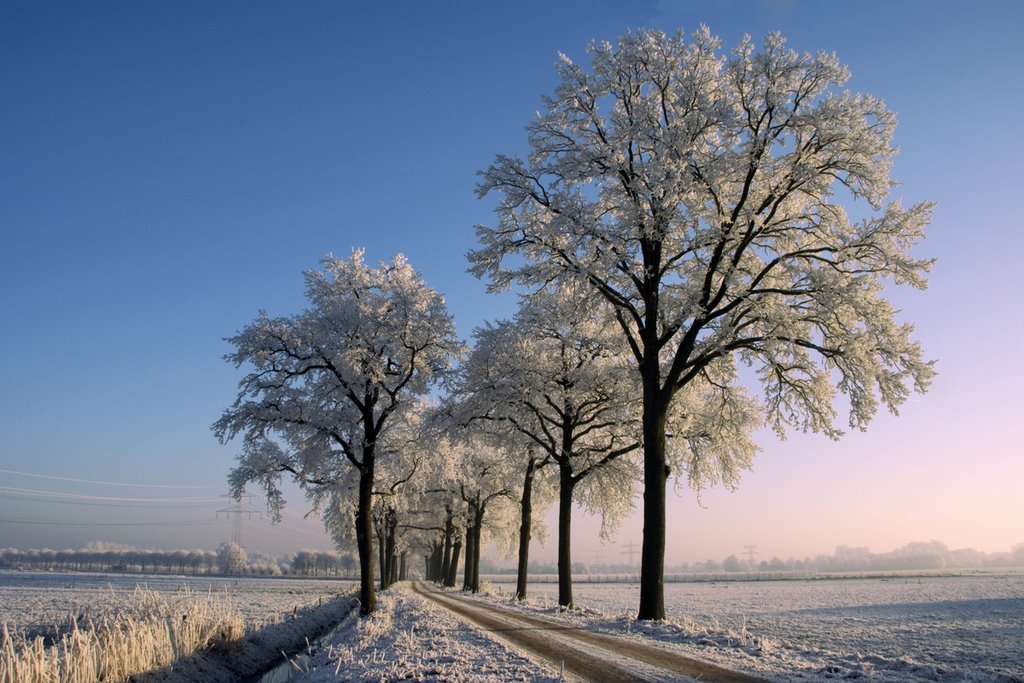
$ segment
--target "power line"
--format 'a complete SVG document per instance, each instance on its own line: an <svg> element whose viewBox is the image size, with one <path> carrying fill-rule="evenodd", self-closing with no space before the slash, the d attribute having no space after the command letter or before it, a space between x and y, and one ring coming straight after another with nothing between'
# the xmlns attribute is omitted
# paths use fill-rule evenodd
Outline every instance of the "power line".
<svg viewBox="0 0 1024 683"><path fill-rule="evenodd" d="M57 521L41 520L5 519L0 519L0 523L5 524L46 525L91 527L156 527L171 526L175 527L186 526L209 526L218 522L209 520L186 522L122 522L118 523L94 522Z"/></svg>
<svg viewBox="0 0 1024 683"><path fill-rule="evenodd" d="M334 545L334 541L328 534L302 528L283 528L283 525L248 525L246 529L246 534L251 540L253 536L263 540L279 540L304 541L313 543Z"/></svg>
<svg viewBox="0 0 1024 683"><path fill-rule="evenodd" d="M220 497L183 497L161 498L145 498L102 496L47 491L14 487L0 486L0 492L5 492L25 494L31 494L42 497L81 500L129 502L174 503L180 502L185 503L216 502Z"/></svg>
<svg viewBox="0 0 1024 683"><path fill-rule="evenodd" d="M101 502L85 500L64 499L13 492L0 492L0 499L20 499L48 505L71 505L95 507L139 509L173 509L196 508L209 508L215 501L204 502L162 503L138 502Z"/></svg>
<svg viewBox="0 0 1024 683"><path fill-rule="evenodd" d="M220 489L223 485L209 484L180 485L172 484L154 484L119 482L75 478L24 472L6 469L0 469L0 473L62 481L94 484L112 486L169 489Z"/></svg>

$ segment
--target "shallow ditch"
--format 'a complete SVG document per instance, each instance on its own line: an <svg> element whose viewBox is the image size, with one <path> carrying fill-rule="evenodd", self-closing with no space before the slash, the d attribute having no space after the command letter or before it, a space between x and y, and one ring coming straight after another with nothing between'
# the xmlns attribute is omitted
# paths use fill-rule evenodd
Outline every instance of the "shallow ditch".
<svg viewBox="0 0 1024 683"><path fill-rule="evenodd" d="M288 654L284 661L256 677L249 679L244 683L286 683L303 674L316 652L332 641L338 630L344 627L346 623L345 617L353 611L358 605L357 601L341 620L331 626L314 639L310 639L302 650Z"/></svg>
<svg viewBox="0 0 1024 683"><path fill-rule="evenodd" d="M290 661L304 661L311 644L322 642L359 604L353 594L347 594L318 605L299 609L283 621L268 625L238 641L224 646L219 646L177 661L169 667L134 676L129 679L133 683L272 683L285 683L297 671Z"/></svg>

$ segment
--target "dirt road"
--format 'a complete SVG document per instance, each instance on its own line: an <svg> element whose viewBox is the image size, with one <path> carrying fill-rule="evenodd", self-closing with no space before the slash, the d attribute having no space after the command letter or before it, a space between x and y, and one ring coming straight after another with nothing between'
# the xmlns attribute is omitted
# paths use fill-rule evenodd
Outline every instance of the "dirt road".
<svg viewBox="0 0 1024 683"><path fill-rule="evenodd" d="M716 681L724 683L764 683L764 679L728 670L652 645L616 636L590 632L551 620L492 605L483 605L479 602L448 593L443 593L426 584L417 583L412 587L416 593L452 611L483 629L511 643L519 649L564 669L567 678L588 681L676 681L687 680Z"/></svg>

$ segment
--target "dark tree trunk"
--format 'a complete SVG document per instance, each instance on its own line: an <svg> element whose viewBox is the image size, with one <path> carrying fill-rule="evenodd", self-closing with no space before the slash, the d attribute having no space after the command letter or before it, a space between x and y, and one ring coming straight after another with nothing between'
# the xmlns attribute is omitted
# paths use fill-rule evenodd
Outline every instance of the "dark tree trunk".
<svg viewBox="0 0 1024 683"><path fill-rule="evenodd" d="M530 457L528 463L524 480L521 502L521 519L519 539L516 595L516 600L524 600L527 596L527 583L529 548L531 538L532 520L532 489L536 467L536 461L535 457Z"/></svg>
<svg viewBox="0 0 1024 683"><path fill-rule="evenodd" d="M438 582L443 582L449 573L449 566L451 562L451 552L452 538L454 530L453 513L450 505L446 505L446 514L444 530L443 551L440 573L438 578Z"/></svg>
<svg viewBox="0 0 1024 683"><path fill-rule="evenodd" d="M450 564L448 573L443 580L443 585L452 589L455 585L457 574L460 553L462 548L462 541L461 536L456 536L453 546L452 553L452 559Z"/></svg>
<svg viewBox="0 0 1024 683"><path fill-rule="evenodd" d="M396 554L397 514L394 509L389 507L386 511L384 517L384 564L381 570L381 581L382 589L388 588L395 581L397 573Z"/></svg>
<svg viewBox="0 0 1024 683"><path fill-rule="evenodd" d="M476 549L475 544L476 539L474 527L475 507L470 503L469 508L468 522L466 532L466 551L464 578L463 591L472 591L473 562Z"/></svg>
<svg viewBox="0 0 1024 683"><path fill-rule="evenodd" d="M577 480L573 479L571 467L567 464L559 463L559 506L558 529L558 548L557 552L558 560L559 606L563 609L571 609L573 605L572 584L571 530L573 491Z"/></svg>
<svg viewBox="0 0 1024 683"><path fill-rule="evenodd" d="M430 558L430 571L428 576L428 580L439 582L443 581L442 548L441 543L436 540L432 542L432 552Z"/></svg>
<svg viewBox="0 0 1024 683"><path fill-rule="evenodd" d="M480 586L480 566L481 546L482 524L486 503L480 502L476 508L476 515L473 525L473 534L474 538L473 545L474 550L473 555L473 565L471 591L478 594Z"/></svg>
<svg viewBox="0 0 1024 683"><path fill-rule="evenodd" d="M663 399L660 385L661 381L656 342L645 345L645 362L640 366L643 386L643 411L642 420L644 457L643 532L640 585L640 604L637 618L641 620L661 620L665 619L664 600L664 569L666 526L666 494L667 470L665 454L665 425L667 400Z"/></svg>
<svg viewBox="0 0 1024 683"><path fill-rule="evenodd" d="M399 573L398 580L401 581L407 581L407 551L403 551L400 555Z"/></svg>
<svg viewBox="0 0 1024 683"><path fill-rule="evenodd" d="M379 589L384 591L387 587L386 582L386 569L387 567L385 533L381 523L376 530L377 549L378 559L378 568L380 573L379 578Z"/></svg>
<svg viewBox="0 0 1024 683"><path fill-rule="evenodd" d="M374 457L372 451L364 452L363 464L360 470L359 491L355 521L357 546L360 570L360 614L364 616L373 612L376 607L372 539L373 534L371 514L372 494L374 475Z"/></svg>

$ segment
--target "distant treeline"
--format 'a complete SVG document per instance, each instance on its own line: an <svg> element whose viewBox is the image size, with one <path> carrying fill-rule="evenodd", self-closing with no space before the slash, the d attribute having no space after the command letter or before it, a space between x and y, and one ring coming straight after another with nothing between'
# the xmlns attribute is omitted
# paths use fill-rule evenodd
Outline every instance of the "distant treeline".
<svg viewBox="0 0 1024 683"><path fill-rule="evenodd" d="M687 575L704 573L795 572L809 573L824 572L878 572L912 570L960 569L994 567L1024 567L1024 543L1016 544L1009 552L985 553L971 548L951 550L941 541L911 543L889 552L873 553L866 547L839 546L832 555L821 554L801 559L772 557L768 559L751 558L748 554L733 554L721 560L712 560L666 566L666 573ZM615 564L603 563L574 563L573 574L629 574L637 572L637 567L622 563ZM557 574L557 566L551 563L530 562L530 572L537 574ZM486 574L514 573L515 569L492 565L480 568Z"/></svg>
<svg viewBox="0 0 1024 683"><path fill-rule="evenodd" d="M794 559L782 560L776 557L751 563L749 558L742 555L729 555L718 566L724 572L766 571L841 572L957 569L991 567L1024 566L1024 543L1015 545L1008 553L985 553L971 548L950 550L945 543L935 540L926 542L913 542L891 551L882 553L873 553L866 547L839 546L832 555L819 555L798 560Z"/></svg>
<svg viewBox="0 0 1024 683"><path fill-rule="evenodd" d="M352 555L330 552L305 550L281 557L272 557L256 554L249 556L235 546L225 544L215 551L201 549L181 550L146 550L131 548L85 548L77 550L26 549L0 549L0 569L55 571L79 571L211 575L288 576L319 577L353 577L357 566ZM941 541L911 543L886 553L873 553L866 547L839 546L832 555L821 554L803 559L781 559L777 557L752 562L748 555L734 554L722 559L665 566L667 574L688 575L705 573L866 572L1024 566L1024 543L1015 545L1009 552L987 553L972 549L950 549ZM577 563L573 567L573 574L635 574L638 568L625 563ZM486 558L481 559L481 572L485 574L515 573L515 569L501 566ZM557 566L552 563L531 561L530 573L534 575L557 574Z"/></svg>
<svg viewBox="0 0 1024 683"><path fill-rule="evenodd" d="M9 548L0 550L0 569L17 570L82 572L108 572L203 575L300 576L328 577L351 576L356 564L351 556L319 551L300 551L292 555L276 558L259 555L247 556L235 546L225 545L216 551L201 549L179 550L160 550L125 548L86 548L75 550L30 549L24 550Z"/></svg>

